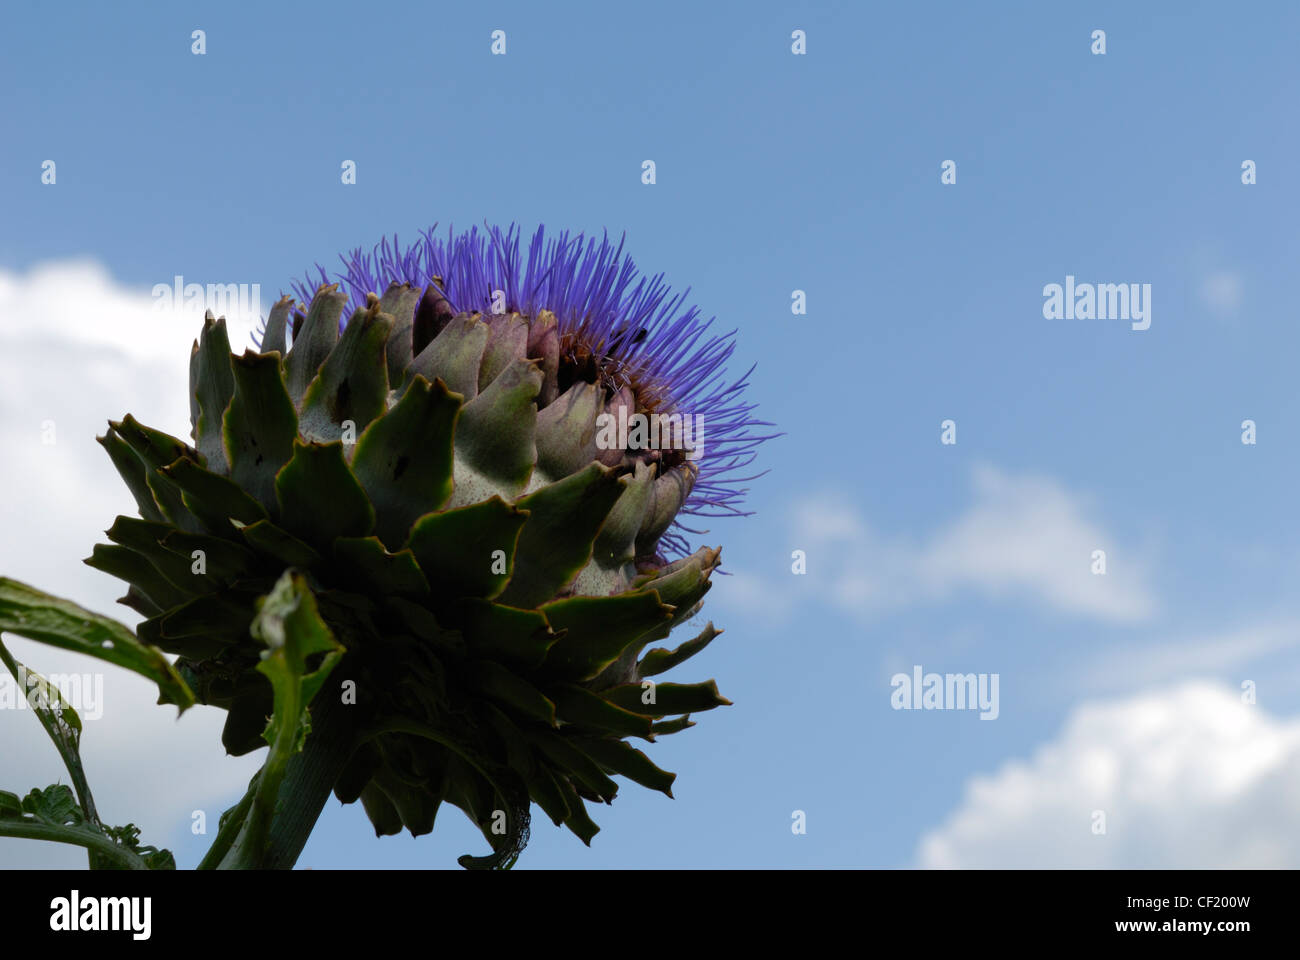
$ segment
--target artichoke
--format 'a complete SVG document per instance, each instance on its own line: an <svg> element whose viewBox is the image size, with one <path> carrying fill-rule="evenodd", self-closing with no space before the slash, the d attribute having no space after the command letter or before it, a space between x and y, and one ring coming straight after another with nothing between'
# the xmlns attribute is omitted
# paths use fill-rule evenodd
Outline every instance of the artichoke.
<svg viewBox="0 0 1300 960"><path fill-rule="evenodd" d="M233 355L224 319L208 314L190 360L191 444L124 417L99 438L138 504L139 517L119 516L86 562L129 583L123 602L144 616L138 637L172 655L199 702L227 710L222 743L236 756L263 746L273 687L257 668L266 648L254 623L260 603L288 569L304 580L343 654L310 707L310 730L287 775L288 807L278 815L266 866L292 866L307 834L279 821L313 822L331 791L344 804L360 800L377 834L429 833L443 801L460 808L482 830L492 853L460 860L468 867L508 867L527 841L531 803L589 844L597 829L585 804L613 801L619 776L671 796L673 778L632 744L692 727L691 715L728 704L713 682L679 683L652 680L706 647L720 632L710 622L675 648L645 649L696 615L720 562L717 548L687 549L682 516L740 513L737 471L754 457L753 407L739 399L748 375L728 384L719 371L733 349L731 334L705 336L707 326L656 278L645 280L609 241L535 235L522 262L514 228L425 239L410 250L385 242L368 256L355 251L334 284L325 277L274 304L255 348ZM708 443L634 443L605 426L639 416L702 415L711 432Z"/></svg>

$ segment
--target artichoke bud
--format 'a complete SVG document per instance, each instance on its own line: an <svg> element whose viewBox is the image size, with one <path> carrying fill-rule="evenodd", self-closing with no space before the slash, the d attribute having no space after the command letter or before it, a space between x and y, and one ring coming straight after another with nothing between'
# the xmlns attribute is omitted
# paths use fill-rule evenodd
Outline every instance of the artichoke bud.
<svg viewBox="0 0 1300 960"><path fill-rule="evenodd" d="M590 342L547 309L493 314L454 309L440 276L423 286L396 281L352 309L337 284L321 284L305 306L284 296L269 313L259 348L233 354L224 321L207 314L190 362L191 444L124 418L99 438L138 504L139 518L119 517L87 563L130 584L122 602L144 615L140 636L175 656L200 701L228 710L222 742L236 756L260 748L272 689L256 669L262 647L248 632L258 603L289 566L306 574L327 623L347 651L339 675L356 681L351 726L359 735L333 791L345 803L360 801L378 834L428 833L443 801L459 807L481 828L494 853L461 860L471 867L510 863L527 837L530 804L589 843L597 830L584 804L613 801L619 776L670 795L673 778L631 744L690 727L690 716L728 703L713 684L648 681L703 649L719 632L710 624L674 649L646 649L697 613L720 557L707 547L668 562L665 539L696 487L700 465L677 449L608 442L618 418L664 411L662 394L623 363L616 337ZM334 682L319 697L342 696Z"/></svg>

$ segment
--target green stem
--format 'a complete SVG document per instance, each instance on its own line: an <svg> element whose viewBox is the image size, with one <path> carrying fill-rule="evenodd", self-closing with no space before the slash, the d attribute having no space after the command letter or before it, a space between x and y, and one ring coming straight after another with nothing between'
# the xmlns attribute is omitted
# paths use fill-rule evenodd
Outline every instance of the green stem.
<svg viewBox="0 0 1300 960"><path fill-rule="evenodd" d="M279 791L276 814L271 824L266 854L260 866L265 869L290 869L295 864L341 773L359 745L352 713L357 708L342 703L335 682L325 686L311 706L311 729L304 742L303 749L289 760Z"/></svg>
<svg viewBox="0 0 1300 960"><path fill-rule="evenodd" d="M103 855L126 869L147 870L148 866L141 858L104 835L87 828L74 829L24 820L5 819L0 821L0 836L60 842L80 846Z"/></svg>
<svg viewBox="0 0 1300 960"><path fill-rule="evenodd" d="M217 869L230 849L242 828L255 796L258 780L255 775L245 795L230 812L225 824L221 827L211 847L197 866L197 870Z"/></svg>

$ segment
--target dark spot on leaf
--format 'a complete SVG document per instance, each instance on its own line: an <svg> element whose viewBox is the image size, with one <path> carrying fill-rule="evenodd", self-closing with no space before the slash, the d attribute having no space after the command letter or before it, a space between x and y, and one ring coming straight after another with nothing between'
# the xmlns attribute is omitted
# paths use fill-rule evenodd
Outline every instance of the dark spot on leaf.
<svg viewBox="0 0 1300 960"><path fill-rule="evenodd" d="M409 465L410 460L408 456L402 455L398 460L395 466L393 474L393 479L395 480L399 479Z"/></svg>
<svg viewBox="0 0 1300 960"><path fill-rule="evenodd" d="M351 393L350 380L345 378L339 386L334 399L332 413L336 422L342 419L347 412Z"/></svg>

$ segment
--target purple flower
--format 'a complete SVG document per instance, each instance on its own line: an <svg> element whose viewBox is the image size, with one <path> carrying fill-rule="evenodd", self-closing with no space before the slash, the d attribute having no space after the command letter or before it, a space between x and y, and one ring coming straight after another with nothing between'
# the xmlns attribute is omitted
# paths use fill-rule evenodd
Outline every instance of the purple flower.
<svg viewBox="0 0 1300 960"><path fill-rule="evenodd" d="M712 333L714 318L703 319L698 307L686 304L689 288L673 296L661 275L643 277L618 243L565 233L548 238L540 225L522 252L520 231L513 223L505 230L492 226L437 238L432 227L416 243L403 248L395 236L366 253L360 248L341 258L344 269L333 278L350 297L351 309L364 308L368 292L382 293L393 281L423 288L436 282L454 312L517 313L531 317L548 309L558 320L562 359L572 380L578 376L603 384L609 397L628 387L636 398L636 409L701 417L708 436L696 464L699 476L680 514L710 517L749 514L742 506L748 482L762 475L746 473L771 425L754 417L755 404L743 398L751 370L731 380L724 369L735 348L734 332ZM294 293L307 303L320 283L334 282L318 264L315 277L295 284ZM687 552L684 533L704 533L677 523L661 542L669 550Z"/></svg>

